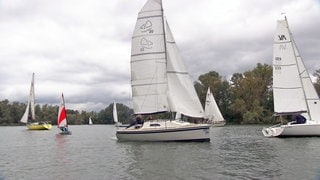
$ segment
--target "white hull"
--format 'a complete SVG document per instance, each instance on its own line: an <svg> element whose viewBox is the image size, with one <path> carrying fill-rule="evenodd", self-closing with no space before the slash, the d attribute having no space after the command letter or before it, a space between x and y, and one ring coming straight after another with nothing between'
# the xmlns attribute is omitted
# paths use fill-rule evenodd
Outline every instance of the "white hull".
<svg viewBox="0 0 320 180"><path fill-rule="evenodd" d="M304 137L313 136L320 136L320 124L288 124L286 125L277 125L267 128L263 128L262 132L265 137L287 137L285 136L291 137L289 136L296 137L301 137L306 136Z"/></svg>
<svg viewBox="0 0 320 180"><path fill-rule="evenodd" d="M179 121L161 120L156 120L152 121L148 121L143 124L143 126L138 128L134 126L129 128L117 130L116 135L119 141L210 141L209 130L211 125L207 124L195 124L184 122Z"/></svg>

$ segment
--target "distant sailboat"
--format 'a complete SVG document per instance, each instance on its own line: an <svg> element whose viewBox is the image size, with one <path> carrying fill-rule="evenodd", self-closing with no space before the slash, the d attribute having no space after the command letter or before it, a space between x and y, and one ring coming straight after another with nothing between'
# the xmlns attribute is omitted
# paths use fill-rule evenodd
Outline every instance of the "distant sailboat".
<svg viewBox="0 0 320 180"><path fill-rule="evenodd" d="M93 122L91 116L89 118L89 122L88 123L89 125L93 125Z"/></svg>
<svg viewBox="0 0 320 180"><path fill-rule="evenodd" d="M67 115L66 111L64 98L63 93L60 100L60 104L58 114L57 125L60 130L61 130L60 134L65 135L71 135L71 132L68 127L67 119Z"/></svg>
<svg viewBox="0 0 320 180"><path fill-rule="evenodd" d="M117 126L118 122L118 118L116 104L114 101L113 106L113 119Z"/></svg>
<svg viewBox="0 0 320 180"><path fill-rule="evenodd" d="M210 90L210 88L208 88L207 93L205 105L205 119L207 119L212 125L217 127L219 126L223 126L225 125L225 121L216 102L212 93Z"/></svg>
<svg viewBox="0 0 320 180"><path fill-rule="evenodd" d="M132 39L131 60L131 82L134 112L137 116L137 123L125 129L120 129L115 132L119 141L210 141L210 124L197 124L171 119L155 119L142 122L144 115L149 116L153 114L167 112L180 112L183 116L195 119L204 117L203 108L198 98L192 82L180 54L170 29L164 17L162 4L162 0L148 0L139 13Z"/></svg>
<svg viewBox="0 0 320 180"><path fill-rule="evenodd" d="M32 79L31 83L30 92L29 94L27 106L25 112L20 121L27 124L27 128L30 130L49 130L53 127L52 126L50 123L46 122L35 122L35 99L34 80L34 72L32 75ZM30 110L31 112L31 113L29 112Z"/></svg>
<svg viewBox="0 0 320 180"><path fill-rule="evenodd" d="M116 102L114 102L113 107L113 119L115 123L115 126L118 127L128 127L128 124L122 124L120 121L119 123L117 109Z"/></svg>
<svg viewBox="0 0 320 180"><path fill-rule="evenodd" d="M291 32L290 31L286 17L282 20L279 20L277 26L276 33L274 38L273 53L273 85L274 107L275 116L280 117L290 115L296 118L295 121L284 124L278 124L268 128L263 128L262 133L267 137L294 136L320 136L320 102L319 97L314 87L308 72L307 71L299 53Z"/></svg>

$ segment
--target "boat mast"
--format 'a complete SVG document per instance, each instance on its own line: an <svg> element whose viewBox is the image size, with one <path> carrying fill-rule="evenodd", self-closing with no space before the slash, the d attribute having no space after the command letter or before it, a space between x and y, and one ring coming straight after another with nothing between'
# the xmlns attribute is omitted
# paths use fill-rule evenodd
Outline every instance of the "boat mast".
<svg viewBox="0 0 320 180"><path fill-rule="evenodd" d="M164 16L164 11L163 7L162 0L160 0L161 8L161 14L163 15L161 15L163 26L162 25L163 30L164 42L165 59L166 69L166 77L168 82L168 77L167 75L168 69L167 65L168 67L168 61L167 56L168 58L167 51L167 46L166 31L166 22ZM171 111L171 109L169 106L169 110ZM167 88L168 90L168 87Z"/></svg>

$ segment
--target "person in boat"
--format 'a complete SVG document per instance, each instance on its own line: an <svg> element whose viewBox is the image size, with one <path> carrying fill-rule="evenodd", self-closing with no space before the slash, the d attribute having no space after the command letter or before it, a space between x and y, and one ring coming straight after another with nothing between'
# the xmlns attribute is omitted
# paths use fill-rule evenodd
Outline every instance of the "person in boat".
<svg viewBox="0 0 320 180"><path fill-rule="evenodd" d="M141 125L143 124L142 116L140 115L139 114L136 118L136 124Z"/></svg>
<svg viewBox="0 0 320 180"><path fill-rule="evenodd" d="M136 120L133 120L127 128L134 126L139 127L143 124L142 116L141 115L137 115L135 119ZM138 125L140 126L137 126Z"/></svg>
<svg viewBox="0 0 320 180"><path fill-rule="evenodd" d="M304 124L306 122L306 118L300 114L292 116L294 117L294 122L290 124Z"/></svg>
<svg viewBox="0 0 320 180"><path fill-rule="evenodd" d="M64 131L68 131L68 127L66 126L62 126L64 127L60 127L61 131L66 132Z"/></svg>
<svg viewBox="0 0 320 180"><path fill-rule="evenodd" d="M28 122L32 122L32 117L30 113L28 116Z"/></svg>

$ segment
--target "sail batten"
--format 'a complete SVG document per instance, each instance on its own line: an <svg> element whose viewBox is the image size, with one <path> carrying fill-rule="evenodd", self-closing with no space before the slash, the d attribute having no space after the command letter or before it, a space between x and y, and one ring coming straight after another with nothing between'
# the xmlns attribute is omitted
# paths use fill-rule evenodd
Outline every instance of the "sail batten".
<svg viewBox="0 0 320 180"><path fill-rule="evenodd" d="M143 53L137 54L132 54L131 57L145 55L154 55L161 54L165 54L165 52L151 52L147 53ZM141 60L136 60L139 61L143 61Z"/></svg>

